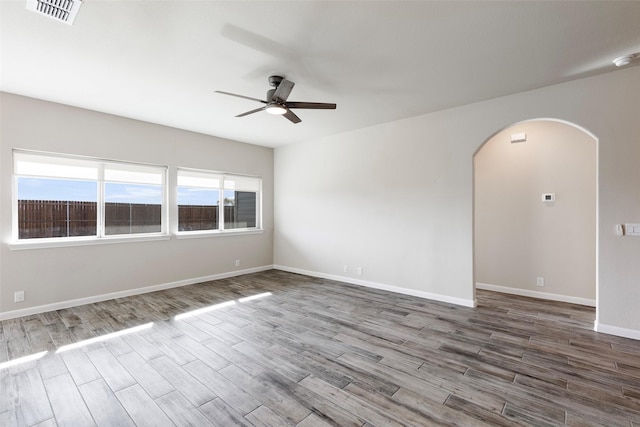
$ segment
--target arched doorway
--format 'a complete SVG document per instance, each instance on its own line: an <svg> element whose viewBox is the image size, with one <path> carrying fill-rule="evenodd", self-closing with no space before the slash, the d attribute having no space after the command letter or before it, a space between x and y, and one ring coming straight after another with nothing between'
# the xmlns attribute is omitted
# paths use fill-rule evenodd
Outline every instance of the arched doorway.
<svg viewBox="0 0 640 427"><path fill-rule="evenodd" d="M597 306L597 137L575 124L553 119L536 119L516 123L492 135L474 154L474 283L476 288L593 306Z"/></svg>

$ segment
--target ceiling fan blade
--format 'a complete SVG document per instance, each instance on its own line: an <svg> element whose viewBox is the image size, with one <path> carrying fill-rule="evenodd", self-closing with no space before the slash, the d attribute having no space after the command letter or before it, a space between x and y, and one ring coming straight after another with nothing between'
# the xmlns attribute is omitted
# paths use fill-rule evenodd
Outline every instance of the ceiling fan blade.
<svg viewBox="0 0 640 427"><path fill-rule="evenodd" d="M266 107L261 107L244 113L242 113L234 117L243 117L257 112L265 110Z"/></svg>
<svg viewBox="0 0 640 427"><path fill-rule="evenodd" d="M336 103L325 103L303 102L286 102L287 108L310 109L336 109Z"/></svg>
<svg viewBox="0 0 640 427"><path fill-rule="evenodd" d="M215 93L219 93L222 94L236 97L246 99L255 101L260 102L265 104L268 102L263 100L255 98L245 96L227 92L221 91L215 91Z"/></svg>
<svg viewBox="0 0 640 427"><path fill-rule="evenodd" d="M283 101L286 101L295 84L295 83L285 79L283 79L278 85L273 95L272 101L276 99Z"/></svg>
<svg viewBox="0 0 640 427"><path fill-rule="evenodd" d="M301 119L295 114L290 110L288 108L287 111L283 116L284 117L291 121L291 122L295 124L301 122Z"/></svg>

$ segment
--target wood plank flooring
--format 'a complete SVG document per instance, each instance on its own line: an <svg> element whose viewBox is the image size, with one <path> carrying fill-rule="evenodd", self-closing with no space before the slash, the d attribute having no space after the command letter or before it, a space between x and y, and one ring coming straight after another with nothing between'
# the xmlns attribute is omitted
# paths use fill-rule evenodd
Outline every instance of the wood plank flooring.
<svg viewBox="0 0 640 427"><path fill-rule="evenodd" d="M324 426L533 425L640 426L640 342L593 332L594 309L478 290L479 308L473 309L274 270L254 274L3 321L0 331L0 426L208 426ZM7 362L33 355L40 358L8 366Z"/></svg>

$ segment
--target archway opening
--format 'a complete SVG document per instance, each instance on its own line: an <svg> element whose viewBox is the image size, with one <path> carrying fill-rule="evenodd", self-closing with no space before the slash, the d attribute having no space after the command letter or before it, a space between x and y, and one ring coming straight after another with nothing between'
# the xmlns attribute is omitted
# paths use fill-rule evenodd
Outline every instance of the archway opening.
<svg viewBox="0 0 640 427"><path fill-rule="evenodd" d="M597 307L597 137L575 124L555 119L535 119L517 123L507 127L487 139L475 153L473 159L474 183L474 289L482 289Z"/></svg>

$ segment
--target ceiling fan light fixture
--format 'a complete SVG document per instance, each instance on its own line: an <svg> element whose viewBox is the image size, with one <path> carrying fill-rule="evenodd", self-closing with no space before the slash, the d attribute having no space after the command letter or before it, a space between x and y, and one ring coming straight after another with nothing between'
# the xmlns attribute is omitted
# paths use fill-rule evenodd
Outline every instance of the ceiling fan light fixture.
<svg viewBox="0 0 640 427"><path fill-rule="evenodd" d="M268 113L276 115L283 115L287 112L287 108L281 104L273 103L271 104L270 104L265 107L265 111Z"/></svg>
<svg viewBox="0 0 640 427"><path fill-rule="evenodd" d="M616 58L613 62L617 67L620 67L625 66L629 64L633 61L639 58L640 58L640 52Z"/></svg>

